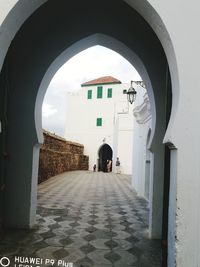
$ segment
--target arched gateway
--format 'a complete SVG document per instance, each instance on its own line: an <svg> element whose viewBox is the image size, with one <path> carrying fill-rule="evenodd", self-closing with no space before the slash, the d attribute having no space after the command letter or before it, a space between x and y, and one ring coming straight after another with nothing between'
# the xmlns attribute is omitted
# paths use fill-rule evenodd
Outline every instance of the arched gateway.
<svg viewBox="0 0 200 267"><path fill-rule="evenodd" d="M112 148L107 144L102 145L99 149L98 154L99 157L98 160L98 171L108 172L107 171L107 161L110 160L112 161L113 153ZM112 168L111 169L112 171Z"/></svg>
<svg viewBox="0 0 200 267"><path fill-rule="evenodd" d="M39 7L32 15L27 18L16 34L7 52L0 75L0 85L3 102L1 113L6 113L6 121L1 121L5 135L1 137L1 143L9 153L2 163L6 188L3 205L3 218L7 225L15 227L31 227L35 221L37 190L37 180L39 145L42 141L41 136L41 107L45 91L51 79L63 62L77 53L95 44L103 45L118 52L134 65L140 74L147 88L151 104L153 119L153 124L150 149L153 154L152 190L150 196L151 215L150 220L150 232L152 238L161 238L162 234L163 202L163 190L166 191L164 180L170 178L166 176L165 168L168 164L166 157L166 148L163 142L171 111L171 81L168 61L162 45L156 34L144 18L134 9L124 1L104 0L99 2L88 0L80 2L77 9L77 3L63 0L55 1L49 0ZM22 8L21 0L16 4L16 8ZM172 113L173 117L175 113L174 107ZM7 17L12 16L12 11ZM14 15L17 10L13 9ZM176 78L172 77L173 83ZM151 7L147 5L152 11Z"/></svg>
<svg viewBox="0 0 200 267"><path fill-rule="evenodd" d="M6 107L9 124L7 124L7 147L13 157L7 161L6 184L9 192L5 196L5 219L9 225L28 226L34 224L36 196L37 174L38 132L34 131L39 125L34 120L35 112L41 114L41 106L37 103L42 103L42 95L48 86L41 88L41 83L51 78L51 65L58 56L67 51L69 57L94 43L100 43L120 53L136 66L146 85L151 103L154 124L151 149L154 154L154 170L157 174L154 178L153 189L154 195L158 193L156 202L151 201L154 216L151 222L151 233L153 237L160 238L162 230L162 196L164 176L165 147L163 143L167 121L166 106L170 89L170 77L167 71L168 65L163 48L154 32L142 17L134 10L122 1L112 2L105 2L106 10L102 1L97 7L95 2L89 0L81 3L78 10L74 2L69 4L62 0L57 5L55 1L50 0L40 7L24 24L16 35L8 51L1 74L1 86L9 95L8 103ZM15 142L16 129L18 129L18 142ZM113 14L113 3L116 8ZM118 20L123 15L123 21ZM17 215L20 210L21 216ZM104 36L108 36L107 40Z"/></svg>

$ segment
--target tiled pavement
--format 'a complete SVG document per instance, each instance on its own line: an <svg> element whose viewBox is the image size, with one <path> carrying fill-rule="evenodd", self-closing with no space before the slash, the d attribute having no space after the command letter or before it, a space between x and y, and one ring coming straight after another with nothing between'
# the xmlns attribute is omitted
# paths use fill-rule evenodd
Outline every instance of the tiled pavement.
<svg viewBox="0 0 200 267"><path fill-rule="evenodd" d="M0 256L7 256L11 259L15 256L27 256L54 259L56 263L52 266L58 266L58 260L63 260L63 264L72 262L74 267L146 267L161 267L161 253L160 242L148 239L148 211L147 204L145 200L137 196L135 192L131 189L129 176L110 173L96 173L85 171L77 171L75 172L69 172L55 177L39 185L37 223L36 227L30 231L8 231L0 244ZM40 266L49 267L44 264Z"/></svg>

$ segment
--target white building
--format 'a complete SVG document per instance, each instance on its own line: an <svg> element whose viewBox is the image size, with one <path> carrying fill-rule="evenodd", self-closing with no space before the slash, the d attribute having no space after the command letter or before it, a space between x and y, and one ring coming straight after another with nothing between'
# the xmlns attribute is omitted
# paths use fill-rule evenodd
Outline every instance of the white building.
<svg viewBox="0 0 200 267"><path fill-rule="evenodd" d="M115 167L116 157L119 157L121 165L121 173L132 174L132 153L133 115L128 103L126 92L130 87L130 83L122 83L118 80L110 76L106 76L82 84L80 90L75 93L68 93L67 98L67 107L66 124L65 139L83 143L85 149L84 153L89 156L89 168L91 171L96 163L98 170L106 171L106 161L110 158L113 162L113 171Z"/></svg>

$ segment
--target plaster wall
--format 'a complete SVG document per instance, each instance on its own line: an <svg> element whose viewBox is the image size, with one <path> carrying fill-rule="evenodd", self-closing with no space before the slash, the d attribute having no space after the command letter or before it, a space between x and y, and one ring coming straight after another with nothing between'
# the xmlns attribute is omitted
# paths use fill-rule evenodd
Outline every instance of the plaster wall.
<svg viewBox="0 0 200 267"><path fill-rule="evenodd" d="M145 192L146 176L146 169L147 151L149 148L147 142L148 133L152 126L152 123L149 102L146 90L140 86L140 94L137 98L134 104L133 115L134 115L133 142L133 165L132 184L138 193L140 195L146 198Z"/></svg>
<svg viewBox="0 0 200 267"><path fill-rule="evenodd" d="M132 137L133 133L133 121L132 108L130 104L129 106L129 116L122 114L119 118L119 122L118 141L118 145L116 149L117 152L116 155L120 160L121 169L121 173L130 174L132 174L132 159L133 149L132 151L133 141Z"/></svg>
<svg viewBox="0 0 200 267"><path fill-rule="evenodd" d="M151 122L150 122L143 125L138 125L134 127L134 136L137 131L139 133L138 137L134 137L133 141L133 167L132 184L133 186L139 194L140 195L146 198L145 193L145 177L146 159L147 155L146 154L146 138L150 125L151 127Z"/></svg>

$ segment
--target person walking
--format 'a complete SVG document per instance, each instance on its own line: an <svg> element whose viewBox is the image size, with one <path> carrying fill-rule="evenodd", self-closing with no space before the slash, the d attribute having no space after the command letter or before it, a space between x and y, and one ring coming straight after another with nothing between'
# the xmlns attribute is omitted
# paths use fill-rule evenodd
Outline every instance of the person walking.
<svg viewBox="0 0 200 267"><path fill-rule="evenodd" d="M118 158L117 156L116 163L116 173L119 174L121 173L120 166L119 156Z"/></svg>
<svg viewBox="0 0 200 267"><path fill-rule="evenodd" d="M108 160L107 163L107 172L111 172L112 160Z"/></svg>
<svg viewBox="0 0 200 267"><path fill-rule="evenodd" d="M93 171L96 172L96 164L94 164L93 167Z"/></svg>

